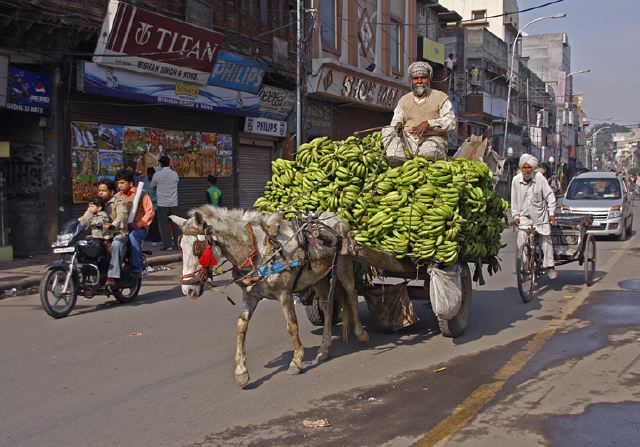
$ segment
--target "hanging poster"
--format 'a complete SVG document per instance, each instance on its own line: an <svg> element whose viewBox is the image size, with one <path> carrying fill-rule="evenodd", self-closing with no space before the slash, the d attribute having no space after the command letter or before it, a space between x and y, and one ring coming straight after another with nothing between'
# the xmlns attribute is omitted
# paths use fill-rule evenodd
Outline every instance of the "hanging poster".
<svg viewBox="0 0 640 447"><path fill-rule="evenodd" d="M123 126L100 124L98 127L98 149L117 150L121 150L123 145L123 136L124 128Z"/></svg>
<svg viewBox="0 0 640 447"><path fill-rule="evenodd" d="M98 172L98 176L100 180L106 179L113 180L118 173L123 170L123 151L100 150L98 153L98 164L99 168Z"/></svg>
<svg viewBox="0 0 640 447"><path fill-rule="evenodd" d="M97 148L98 134L98 125L95 123L73 122L71 125L71 134L72 148L95 149Z"/></svg>
<svg viewBox="0 0 640 447"><path fill-rule="evenodd" d="M72 153L72 199L74 203L80 203L85 202L95 195L97 190L96 186L98 167L98 162L97 151L93 150L73 150Z"/></svg>
<svg viewBox="0 0 640 447"><path fill-rule="evenodd" d="M217 134L217 166L216 175L221 177L224 176L232 176L232 136L225 134Z"/></svg>

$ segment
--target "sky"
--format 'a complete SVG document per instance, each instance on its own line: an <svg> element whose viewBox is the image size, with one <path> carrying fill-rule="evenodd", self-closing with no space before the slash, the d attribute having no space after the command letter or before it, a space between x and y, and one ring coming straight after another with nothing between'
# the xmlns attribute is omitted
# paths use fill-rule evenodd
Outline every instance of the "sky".
<svg viewBox="0 0 640 447"><path fill-rule="evenodd" d="M640 0L565 0L549 6L520 14L520 27L536 18L563 12L567 14L565 18L543 20L530 25L525 29L528 35L567 32L571 49L571 72L591 68L589 73L572 75L574 93L583 93L586 112L594 127L603 121L636 127L640 122ZM548 3L554 0L517 0L520 10Z"/></svg>

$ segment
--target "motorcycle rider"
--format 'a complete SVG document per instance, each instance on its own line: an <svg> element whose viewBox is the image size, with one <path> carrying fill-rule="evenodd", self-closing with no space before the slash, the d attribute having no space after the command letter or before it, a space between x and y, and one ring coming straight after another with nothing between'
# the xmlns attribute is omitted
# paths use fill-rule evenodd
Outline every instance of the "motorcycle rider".
<svg viewBox="0 0 640 447"><path fill-rule="evenodd" d="M515 225L533 225L537 233L541 235L541 246L544 258L543 265L549 278L554 279L558 277L555 269L553 245L550 225L556 225L557 221L555 216L556 198L544 176L541 172L534 172L538 166L538 160L530 154L523 154L519 160L520 172L513 178L511 188L511 211ZM527 232L519 228L517 238L517 257L522 252L522 248L527 242Z"/></svg>
<svg viewBox="0 0 640 447"><path fill-rule="evenodd" d="M102 180L98 182L97 195L105 200L105 204L104 209L110 220L110 224L114 231L114 237L111 243L111 258L107 275L106 286L113 286L121 274L121 262L127 249L127 206L121 199L115 196L117 192L117 187L115 182L107 180ZM89 209L82 218L86 220L91 218Z"/></svg>
<svg viewBox="0 0 640 447"><path fill-rule="evenodd" d="M131 247L131 265L133 274L140 276L143 268L142 257L143 242L147 234L149 226L153 219L155 214L152 201L148 193L144 191L142 191L133 221L127 225L129 242ZM116 178L119 191L115 197L121 199L126 205L128 211L127 217L131 212L136 194L136 188L134 185L134 177L132 173L123 171Z"/></svg>

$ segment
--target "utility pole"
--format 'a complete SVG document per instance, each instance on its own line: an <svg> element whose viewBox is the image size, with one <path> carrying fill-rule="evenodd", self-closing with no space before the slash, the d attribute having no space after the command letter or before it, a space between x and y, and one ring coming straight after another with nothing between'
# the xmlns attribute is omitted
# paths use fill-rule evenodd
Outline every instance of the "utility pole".
<svg viewBox="0 0 640 447"><path fill-rule="evenodd" d="M302 143L302 97L301 88L302 80L303 46L303 15L302 6L303 0L297 0L297 53L296 60L297 58L296 71L296 147L294 153L296 152Z"/></svg>

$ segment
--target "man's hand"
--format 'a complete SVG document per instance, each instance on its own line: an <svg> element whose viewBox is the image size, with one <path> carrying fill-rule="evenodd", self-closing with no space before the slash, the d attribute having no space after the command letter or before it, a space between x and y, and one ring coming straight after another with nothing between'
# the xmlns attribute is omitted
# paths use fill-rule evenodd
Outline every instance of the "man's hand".
<svg viewBox="0 0 640 447"><path fill-rule="evenodd" d="M519 217L515 217L514 220L514 224L516 225L520 225L520 219Z"/></svg>
<svg viewBox="0 0 640 447"><path fill-rule="evenodd" d="M430 127L428 122L427 119L416 126L412 129L411 133L418 138L421 138L426 130Z"/></svg>
<svg viewBox="0 0 640 447"><path fill-rule="evenodd" d="M552 225L557 225L557 219L555 215L551 215L553 216L549 216L549 221L551 224Z"/></svg>
<svg viewBox="0 0 640 447"><path fill-rule="evenodd" d="M403 127L403 123L399 122L395 124L395 130L398 136L402 136Z"/></svg>

